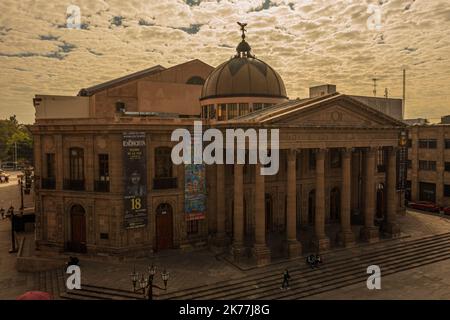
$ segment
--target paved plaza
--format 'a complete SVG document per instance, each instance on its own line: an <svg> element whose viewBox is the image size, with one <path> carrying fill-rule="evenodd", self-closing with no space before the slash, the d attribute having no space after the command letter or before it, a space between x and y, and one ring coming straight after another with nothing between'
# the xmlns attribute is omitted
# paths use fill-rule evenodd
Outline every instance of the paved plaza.
<svg viewBox="0 0 450 320"><path fill-rule="evenodd" d="M217 249L210 248L186 250L171 250L160 253L151 258L120 261L103 257L91 258L80 257L82 274L82 283L103 287L125 290L132 290L130 275L134 268L138 272L146 271L149 265L155 264L158 269L156 284L163 285L159 273L165 268L170 274L169 285L166 293L171 293L185 289L234 279L242 281L259 273L275 271L285 266L304 265L303 257L293 261L279 261L264 268L255 268L244 270L229 262ZM382 272L382 290L368 290L365 282L312 296L306 299L450 299L450 259L437 263L383 277ZM324 260L329 261L343 257L366 253L387 246L393 242L403 242L428 236L450 232L450 217L413 211L408 211L406 215L398 217L403 229L402 237L396 240L390 240L371 245L363 245L350 249L341 249L332 251L324 255ZM0 299L14 299L25 291L38 289L36 274L17 272L15 267L16 259L15 255L8 253L11 243L9 219L0 220ZM10 183L0 185L0 202L7 207L12 203L17 209L20 205L17 181L13 176ZM32 206L32 195L25 198L25 206ZM156 294L163 293L157 290Z"/></svg>

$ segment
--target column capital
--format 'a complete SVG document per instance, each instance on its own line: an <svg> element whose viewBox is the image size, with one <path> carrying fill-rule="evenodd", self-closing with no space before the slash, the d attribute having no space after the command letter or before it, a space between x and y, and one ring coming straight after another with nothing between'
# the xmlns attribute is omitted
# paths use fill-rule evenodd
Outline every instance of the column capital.
<svg viewBox="0 0 450 320"><path fill-rule="evenodd" d="M341 154L343 158L350 158L352 154L353 150L353 148L342 148L341 150Z"/></svg>
<svg viewBox="0 0 450 320"><path fill-rule="evenodd" d="M316 150L316 159L324 160L322 159L324 159L326 154L328 150L329 149L324 148L320 148Z"/></svg>
<svg viewBox="0 0 450 320"><path fill-rule="evenodd" d="M295 149L288 149L286 150L287 158L288 160L292 160L291 161L296 159L297 154L297 150Z"/></svg>

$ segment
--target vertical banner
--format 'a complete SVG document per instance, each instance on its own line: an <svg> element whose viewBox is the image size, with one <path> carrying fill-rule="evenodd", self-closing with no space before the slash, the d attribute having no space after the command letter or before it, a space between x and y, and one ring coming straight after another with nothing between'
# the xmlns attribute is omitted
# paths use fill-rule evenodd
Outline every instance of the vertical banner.
<svg viewBox="0 0 450 320"><path fill-rule="evenodd" d="M147 212L147 181L146 158L146 139L145 132L127 132L123 134L123 157L124 179L124 208L125 212L124 219L124 224L125 228L137 228L146 226L148 221Z"/></svg>
<svg viewBox="0 0 450 320"><path fill-rule="evenodd" d="M205 164L186 164L185 167L185 206L186 220L200 220L205 218L206 206L206 185Z"/></svg>

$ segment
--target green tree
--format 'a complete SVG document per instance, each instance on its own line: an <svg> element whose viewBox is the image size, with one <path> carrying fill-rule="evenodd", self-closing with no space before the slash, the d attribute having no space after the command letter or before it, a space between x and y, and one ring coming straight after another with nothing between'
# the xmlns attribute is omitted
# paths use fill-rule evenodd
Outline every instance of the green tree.
<svg viewBox="0 0 450 320"><path fill-rule="evenodd" d="M33 141L31 133L27 127L18 122L15 115L14 115L5 120L0 120L0 160L5 161L14 161L16 148L17 146L17 161L19 162L32 163L33 149Z"/></svg>

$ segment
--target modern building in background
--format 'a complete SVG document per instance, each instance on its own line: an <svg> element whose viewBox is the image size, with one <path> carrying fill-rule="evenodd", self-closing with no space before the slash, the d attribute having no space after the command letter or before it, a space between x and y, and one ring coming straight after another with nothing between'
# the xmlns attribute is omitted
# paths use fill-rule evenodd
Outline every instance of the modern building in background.
<svg viewBox="0 0 450 320"><path fill-rule="evenodd" d="M277 256L297 257L302 251L327 249L331 247L352 245L361 241L377 241L381 235L397 236L401 231L395 216L405 211L402 191L398 189L398 171L397 154L400 136L407 126L401 121L401 103L395 100L356 97L338 93L333 85L311 89L311 97L289 101L282 78L272 67L254 57L244 35L234 57L215 68L197 60L167 68L159 66L82 90L75 97L39 95L35 97L36 121L32 128L34 138L36 190L36 242L41 252L82 252L90 254L131 255L146 255L153 251L207 245L223 246L234 258L251 257L260 266ZM280 129L280 168L275 176L260 175L260 165L175 165L171 160L171 151L176 142L171 141L171 133L180 127L193 131L193 120L202 121L205 128L215 128L223 132L229 128Z"/></svg>
<svg viewBox="0 0 450 320"><path fill-rule="evenodd" d="M437 204L442 207L446 206L450 206L450 116L443 116L440 124L427 124L417 123L409 127L408 175L406 198L412 201L429 201Z"/></svg>

